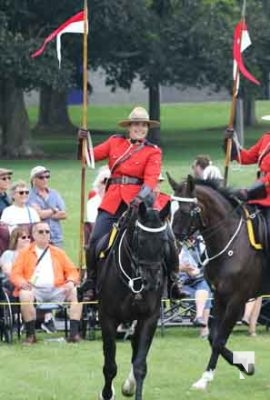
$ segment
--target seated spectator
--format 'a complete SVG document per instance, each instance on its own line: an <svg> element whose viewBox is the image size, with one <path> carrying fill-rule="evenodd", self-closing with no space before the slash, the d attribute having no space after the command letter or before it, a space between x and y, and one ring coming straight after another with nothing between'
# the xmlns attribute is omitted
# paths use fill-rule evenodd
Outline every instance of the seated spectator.
<svg viewBox="0 0 270 400"><path fill-rule="evenodd" d="M5 287L9 290L11 295L13 289L10 281L10 277L12 266L20 250L28 246L29 246L31 240L30 229L25 225L18 227L13 229L10 236L9 247L2 255L0 259L0 266L7 279L5 283L4 282ZM44 316L44 321L41 325L41 328L48 333L52 333L56 331L55 325L53 320L53 316L51 312L46 312Z"/></svg>
<svg viewBox="0 0 270 400"><path fill-rule="evenodd" d="M10 233L15 227L21 225L28 225L30 226L36 222L40 221L39 215L35 209L31 207L26 205L29 193L29 189L24 181L18 181L11 186L10 193L11 198L13 203L9 206L4 209L1 217L1 221L9 226Z"/></svg>
<svg viewBox="0 0 270 400"><path fill-rule="evenodd" d="M4 251L8 249L10 234L9 236L9 231L8 226L0 221L0 256Z"/></svg>
<svg viewBox="0 0 270 400"><path fill-rule="evenodd" d="M93 183L93 188L88 194L87 208L86 212L85 235L85 243L86 247L89 242L90 237L94 223L95 223L98 212L99 204L100 206L106 188L106 184L110 176L110 170L107 165L100 168L97 176Z"/></svg>
<svg viewBox="0 0 270 400"><path fill-rule="evenodd" d="M5 251L2 255L0 259L0 264L2 271L5 275L8 280L9 280L11 272L12 266L18 254L19 250L29 246L31 238L29 230L25 227L18 227L14 228L10 236L9 249Z"/></svg>
<svg viewBox="0 0 270 400"><path fill-rule="evenodd" d="M220 183L224 182L223 181L223 177L218 167L214 166L209 156L207 155L198 155L195 159L192 165L192 169L193 171L194 177L206 180L211 179L217 181Z"/></svg>
<svg viewBox="0 0 270 400"><path fill-rule="evenodd" d="M36 343L35 329L36 319L36 311L33 302L48 303L46 302L60 303L67 301L71 302L70 309L70 333L68 341L74 343L80 341L79 328L82 308L82 304L78 303L77 296L76 286L79 282L79 275L78 271L62 249L50 244L50 232L49 225L45 222L38 222L33 227L32 232L32 236L34 240L28 247L20 251L13 265L10 279L15 287L14 295L19 297L21 304L21 310L23 319L25 323L26 337L24 344L29 345Z"/></svg>
<svg viewBox="0 0 270 400"><path fill-rule="evenodd" d="M11 180L11 177L13 173L11 170L0 168L0 217L1 217L3 210L10 205L11 205L11 201L8 195L7 196L7 192L9 188Z"/></svg>
<svg viewBox="0 0 270 400"><path fill-rule="evenodd" d="M50 228L50 239L52 244L59 247L63 247L63 236L61 224L61 220L67 219L67 214L65 210L65 205L63 199L57 191L49 187L50 172L45 166L35 166L30 173L31 187L27 204L32 207L35 208L41 220L49 224Z"/></svg>
<svg viewBox="0 0 270 400"><path fill-rule="evenodd" d="M189 240L184 243L179 255L180 271L180 279L183 286L182 290L188 294L191 297L195 298L196 311L196 315L193 321L194 326L200 327L200 336L205 339L208 335L208 321L210 313L211 303L209 299L211 296L211 291L203 275L202 264L203 254L205 250L205 244L200 234L194 234Z"/></svg>
<svg viewBox="0 0 270 400"><path fill-rule="evenodd" d="M261 310L262 302L262 297L258 297L258 298L248 301L245 306L244 314L241 322L248 326L248 331L250 336L253 337L257 336L256 329L257 321Z"/></svg>

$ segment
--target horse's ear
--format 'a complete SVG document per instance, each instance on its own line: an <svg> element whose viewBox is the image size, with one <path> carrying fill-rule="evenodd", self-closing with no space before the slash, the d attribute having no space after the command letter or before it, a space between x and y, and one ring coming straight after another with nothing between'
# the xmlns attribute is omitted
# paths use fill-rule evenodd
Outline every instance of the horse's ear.
<svg viewBox="0 0 270 400"><path fill-rule="evenodd" d="M173 179L169 173L170 172L166 172L166 173L168 180L168 181L170 185L174 191L174 192L178 192L177 191L179 188L179 184Z"/></svg>
<svg viewBox="0 0 270 400"><path fill-rule="evenodd" d="M195 185L193 176L189 174L187 177L187 190L189 196L190 194L191 198L194 194L195 189Z"/></svg>

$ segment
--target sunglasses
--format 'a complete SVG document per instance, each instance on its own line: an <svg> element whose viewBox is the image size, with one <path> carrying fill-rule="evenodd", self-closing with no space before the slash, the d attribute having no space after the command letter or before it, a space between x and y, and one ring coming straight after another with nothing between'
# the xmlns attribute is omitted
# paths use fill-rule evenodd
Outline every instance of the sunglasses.
<svg viewBox="0 0 270 400"><path fill-rule="evenodd" d="M10 176L6 176L4 177L0 177L1 180L4 181L11 180L11 177Z"/></svg>
<svg viewBox="0 0 270 400"><path fill-rule="evenodd" d="M50 234L50 230L38 230L38 234Z"/></svg>
<svg viewBox="0 0 270 400"><path fill-rule="evenodd" d="M40 175L42 176L37 176L38 179L42 180L46 179L50 179L50 175Z"/></svg>
<svg viewBox="0 0 270 400"><path fill-rule="evenodd" d="M17 191L15 192L22 196L23 195L29 195L29 190L23 190L19 191Z"/></svg>
<svg viewBox="0 0 270 400"><path fill-rule="evenodd" d="M18 237L22 239L24 240L27 239L31 239L31 236L29 235L24 235L22 236Z"/></svg>

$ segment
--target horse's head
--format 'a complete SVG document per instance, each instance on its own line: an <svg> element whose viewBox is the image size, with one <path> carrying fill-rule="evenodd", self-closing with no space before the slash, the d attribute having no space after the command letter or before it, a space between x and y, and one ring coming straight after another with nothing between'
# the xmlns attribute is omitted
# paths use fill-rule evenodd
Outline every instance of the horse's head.
<svg viewBox="0 0 270 400"><path fill-rule="evenodd" d="M198 203L198 200L195 194L195 185L193 177L190 174L185 181L179 184L173 180L171 176L167 173L168 178L170 185L174 191L174 195L172 197L172 225L173 231L177 239L181 241L191 236L194 232L198 230L203 226L203 222L201 214L201 209Z"/></svg>
<svg viewBox="0 0 270 400"><path fill-rule="evenodd" d="M148 207L143 202L133 214L128 225L127 234L130 239L130 243L132 258L132 266L141 281L144 290L157 290L163 282L163 263L165 255L164 246L166 234L167 223L164 224L161 220L158 210Z"/></svg>

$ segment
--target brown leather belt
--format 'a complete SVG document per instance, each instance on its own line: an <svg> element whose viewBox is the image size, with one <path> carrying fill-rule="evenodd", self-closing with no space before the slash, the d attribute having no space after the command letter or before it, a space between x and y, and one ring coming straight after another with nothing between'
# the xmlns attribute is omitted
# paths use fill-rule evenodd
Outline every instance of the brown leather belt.
<svg viewBox="0 0 270 400"><path fill-rule="evenodd" d="M112 184L116 184L133 185L141 185L143 184L143 180L139 178L132 177L126 176L121 176L123 177L109 178L107 183L108 185Z"/></svg>

